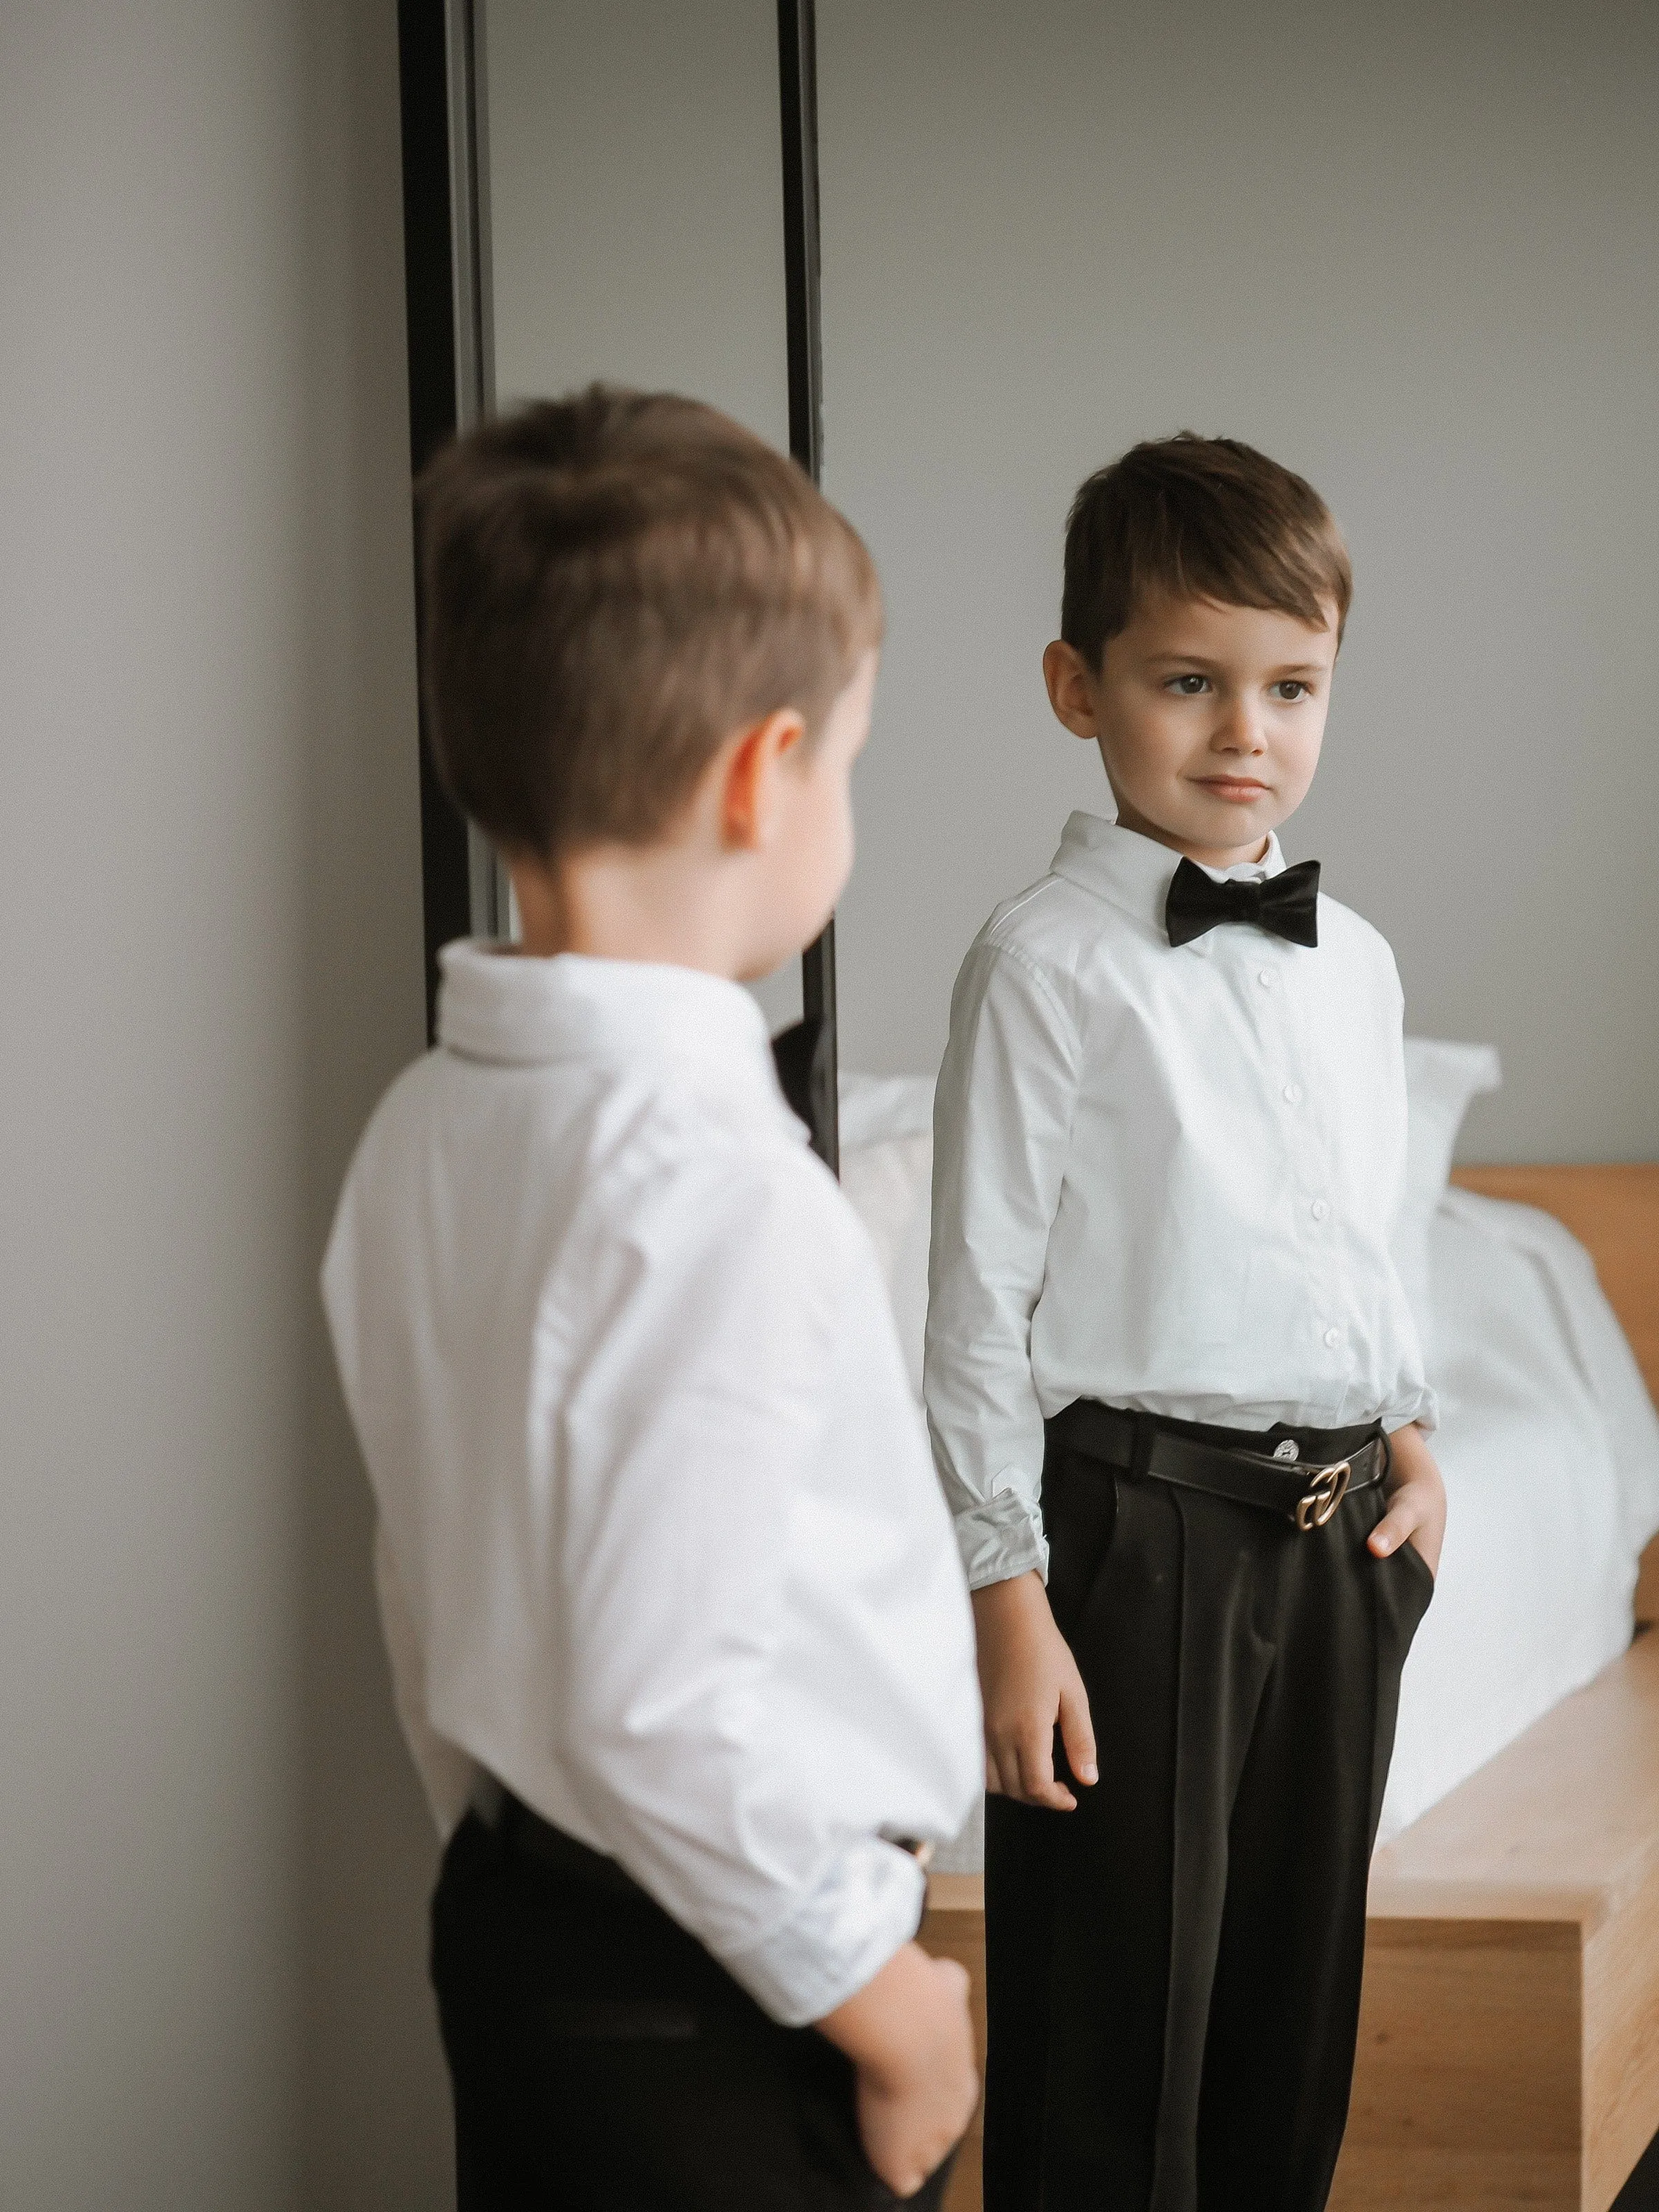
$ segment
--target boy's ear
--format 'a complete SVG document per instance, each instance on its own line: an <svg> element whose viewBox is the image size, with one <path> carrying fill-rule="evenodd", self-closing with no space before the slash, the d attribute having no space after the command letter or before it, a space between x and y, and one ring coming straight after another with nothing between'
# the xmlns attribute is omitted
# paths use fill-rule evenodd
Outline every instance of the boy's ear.
<svg viewBox="0 0 1659 2212"><path fill-rule="evenodd" d="M1099 732L1095 703L1093 675L1075 647L1062 640L1054 640L1045 649L1042 659L1043 672L1052 708L1057 719L1074 735L1087 741L1097 738Z"/></svg>
<svg viewBox="0 0 1659 2212"><path fill-rule="evenodd" d="M777 776L785 766L793 766L805 733L804 719L797 709L777 709L759 721L733 733L725 747L720 810L721 840L729 848L753 850L765 842L776 810Z"/></svg>

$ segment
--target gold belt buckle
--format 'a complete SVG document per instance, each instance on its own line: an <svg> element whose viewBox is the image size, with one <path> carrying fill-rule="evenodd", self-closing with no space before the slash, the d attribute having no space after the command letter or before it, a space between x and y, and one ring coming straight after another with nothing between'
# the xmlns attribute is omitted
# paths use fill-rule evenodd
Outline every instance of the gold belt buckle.
<svg viewBox="0 0 1659 2212"><path fill-rule="evenodd" d="M1297 1529L1304 1533L1324 1527L1336 1512L1347 1490L1352 1474L1352 1462L1345 1461L1304 1470L1313 1478L1310 1487L1295 1506L1292 1516Z"/></svg>

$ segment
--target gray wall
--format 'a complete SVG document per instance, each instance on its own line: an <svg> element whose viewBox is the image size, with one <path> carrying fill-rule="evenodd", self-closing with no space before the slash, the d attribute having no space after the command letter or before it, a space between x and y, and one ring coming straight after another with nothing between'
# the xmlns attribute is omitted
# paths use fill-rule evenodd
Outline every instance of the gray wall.
<svg viewBox="0 0 1659 2212"><path fill-rule="evenodd" d="M496 384L502 402L559 392L592 380L680 390L710 401L784 447L788 435L775 15L772 0L699 0L670 9L652 0L487 0L488 110Z"/></svg>
<svg viewBox="0 0 1659 2212"><path fill-rule="evenodd" d="M392 1L11 0L0 30L0 744L8 1070L0 1104L0 2200L37 2212L223 2212L447 2202L446 2116L420 1958L432 1841L392 1726L368 1591L368 1513L319 1330L313 1274L333 1191L372 1097L422 1037Z"/></svg>
<svg viewBox="0 0 1659 2212"><path fill-rule="evenodd" d="M595 379L645 389L673 389L708 401L787 450L788 422L775 8L772 0L489 0L484 11L496 388L501 402L561 394ZM756 990L774 1028L799 1017L799 966L793 963Z"/></svg>
<svg viewBox="0 0 1659 2212"><path fill-rule="evenodd" d="M867 533L887 585L891 623L874 741L859 776L860 861L839 924L844 1062L890 1071L933 1064L959 956L994 902L1041 872L1071 805L1110 810L1097 762L1048 716L1037 659L1057 621L1061 519L1080 477L1133 440L1186 427L1245 437L1311 477L1348 530L1359 580L1319 782L1286 842L1395 942L1416 1030L1499 1044L1508 1084L1471 1116L1467 1150L1494 1158L1659 1158L1659 874L1650 854L1659 806L1659 11L1642 0L1389 0L1133 8L1054 0L1015 9L988 0L823 0L819 9L828 489Z"/></svg>
<svg viewBox="0 0 1659 2212"><path fill-rule="evenodd" d="M301 1908L299 2204L308 2212L446 2212L454 2203L448 2089L426 1974L426 1911L437 1862L436 1838L395 1721L370 1576L373 1514L368 1486L341 1401L315 1288L315 1273L345 1166L369 1112L391 1077L425 1046L396 0L307 0L309 131L325 163L309 196L305 314L314 356L306 458L318 495L307 555L318 562L308 638L316 708L305 732L309 789L305 846L307 1139L302 1308L305 1326L301 1789L297 1804Z"/></svg>

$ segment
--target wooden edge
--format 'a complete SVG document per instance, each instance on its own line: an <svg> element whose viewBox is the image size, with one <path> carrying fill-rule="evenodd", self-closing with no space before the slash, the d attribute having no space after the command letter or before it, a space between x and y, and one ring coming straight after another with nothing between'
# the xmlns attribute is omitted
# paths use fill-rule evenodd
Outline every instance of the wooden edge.
<svg viewBox="0 0 1659 2212"><path fill-rule="evenodd" d="M1659 1625L1659 1534L1650 1542L1641 1558L1633 1602L1634 1619L1638 1626L1652 1627Z"/></svg>
<svg viewBox="0 0 1659 2212"><path fill-rule="evenodd" d="M1606 1893L1595 1888L1499 1890L1494 1885L1473 1882L1436 1884L1414 1881L1399 1885L1399 1896L1372 1897L1368 1906L1369 1941L1389 1948L1571 1949L1579 1948L1607 1916ZM956 1919L983 1917L984 1881L980 1875L949 1874L931 1878L927 1909L929 1917L951 1916Z"/></svg>
<svg viewBox="0 0 1659 2212"><path fill-rule="evenodd" d="M1585 1953L1583 1966L1583 2212L1607 2212L1659 2128L1659 1857L1655 1858L1644 1887L1624 1900L1621 1908Z"/></svg>
<svg viewBox="0 0 1659 2212"><path fill-rule="evenodd" d="M1644 1635L1585 1686L1557 1704L1377 1852L1370 1872L1370 1909L1376 1918L1454 1917L1576 1920L1587 1940L1647 1885L1659 1860L1659 1638Z"/></svg>
<svg viewBox="0 0 1659 2212"><path fill-rule="evenodd" d="M1520 1910L1468 1910L1477 1900L1471 1895L1462 1914L1442 1909L1433 1898L1418 1898L1413 1913L1368 1911L1367 1942L1373 1948L1391 1949L1547 1951L1581 1951L1590 1923L1580 1914L1551 1917L1552 1905L1540 1899L1540 1917L1530 1917ZM1502 1901L1506 1909L1516 1901L1505 1899Z"/></svg>
<svg viewBox="0 0 1659 2212"><path fill-rule="evenodd" d="M930 1875L927 1885L927 1910L932 1912L984 1913L984 1886L982 1875L942 1873Z"/></svg>

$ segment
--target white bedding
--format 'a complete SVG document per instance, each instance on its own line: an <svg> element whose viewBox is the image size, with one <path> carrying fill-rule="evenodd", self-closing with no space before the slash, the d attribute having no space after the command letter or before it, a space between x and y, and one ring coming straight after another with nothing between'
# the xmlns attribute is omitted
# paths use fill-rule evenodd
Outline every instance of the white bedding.
<svg viewBox="0 0 1659 2212"><path fill-rule="evenodd" d="M1425 1337L1431 1376L1442 1398L1442 1428L1435 1445L1448 1488L1449 1522L1436 1598L1419 1631L1403 1680L1398 1734L1383 1815L1385 1841L1627 1647L1638 1553L1659 1525L1659 1426L1627 1343L1598 1285L1589 1255L1552 1216L1450 1188L1441 1198L1430 1232L1433 1307Z"/></svg>
<svg viewBox="0 0 1659 2212"><path fill-rule="evenodd" d="M1549 1215L1447 1188L1429 1224L1427 1311L1419 1311L1431 1376L1442 1397L1442 1427L1435 1446L1447 1483L1450 1516L1437 1589L1407 1664L1382 1834L1390 1838L1626 1647L1638 1556L1659 1526L1659 1421L1585 1250ZM920 1393L931 1164L931 1079L847 1078L842 1095L842 1179L884 1259L912 1382ZM939 1863L963 1870L977 1867L977 1824Z"/></svg>

